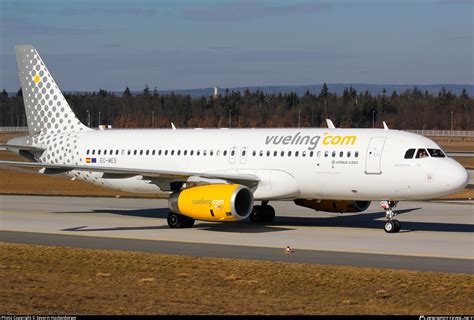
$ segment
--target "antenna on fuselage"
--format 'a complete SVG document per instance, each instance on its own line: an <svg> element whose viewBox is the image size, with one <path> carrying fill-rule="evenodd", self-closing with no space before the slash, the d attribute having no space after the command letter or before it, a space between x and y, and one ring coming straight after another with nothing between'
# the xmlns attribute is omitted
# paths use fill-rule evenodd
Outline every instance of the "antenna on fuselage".
<svg viewBox="0 0 474 320"><path fill-rule="evenodd" d="M333 123L330 119L326 119L327 124L328 128L333 129L335 129L335 127Z"/></svg>
<svg viewBox="0 0 474 320"><path fill-rule="evenodd" d="M383 121L383 125L385 130L389 130L389 128L385 122L386 121Z"/></svg>

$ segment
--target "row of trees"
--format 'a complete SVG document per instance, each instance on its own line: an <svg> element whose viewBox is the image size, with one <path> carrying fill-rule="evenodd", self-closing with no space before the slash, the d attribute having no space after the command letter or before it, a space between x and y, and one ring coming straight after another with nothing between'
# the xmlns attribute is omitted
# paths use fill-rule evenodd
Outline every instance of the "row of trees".
<svg viewBox="0 0 474 320"><path fill-rule="evenodd" d="M465 89L459 97L444 89L435 95L415 89L400 94L396 92L373 95L368 92L359 92L348 86L341 95L330 92L324 84L319 94L307 92L300 97L294 93L265 94L259 91L253 92L247 90L242 93L228 90L216 97L203 97L194 98L188 95L180 95L173 93L163 95L147 87L139 94L133 95L127 87L121 96L102 89L97 92L87 93L68 93L65 97L81 121L94 127L99 124L111 124L115 127L169 127L172 121L178 127L228 127L230 122L232 127L325 127L325 119L330 118L337 127L372 127L374 121L376 127L381 127L382 119L392 128L405 129L474 130L474 99L469 96ZM26 126L21 89L16 96L9 96L4 90L0 97L0 126Z"/></svg>

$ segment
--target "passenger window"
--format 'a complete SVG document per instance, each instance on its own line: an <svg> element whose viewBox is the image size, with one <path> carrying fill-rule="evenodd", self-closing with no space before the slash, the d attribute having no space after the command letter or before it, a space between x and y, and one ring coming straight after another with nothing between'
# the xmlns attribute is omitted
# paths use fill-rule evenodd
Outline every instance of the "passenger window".
<svg viewBox="0 0 474 320"><path fill-rule="evenodd" d="M417 153L416 154L415 158L425 158L429 157L428 152L427 153L426 149L418 149Z"/></svg>
<svg viewBox="0 0 474 320"><path fill-rule="evenodd" d="M113 155L113 150L110 150L109 153L109 155Z"/></svg>
<svg viewBox="0 0 474 320"><path fill-rule="evenodd" d="M92 150L92 155L96 154L95 153L95 149Z"/></svg>
<svg viewBox="0 0 474 320"><path fill-rule="evenodd" d="M302 153L302 157L305 157L306 155L306 151L303 151Z"/></svg>
<svg viewBox="0 0 474 320"><path fill-rule="evenodd" d="M185 151L183 153L185 157L187 154L187 150L183 150Z"/></svg>
<svg viewBox="0 0 474 320"><path fill-rule="evenodd" d="M159 151L158 149L158 155L161 156L162 152L161 148Z"/></svg>
<svg viewBox="0 0 474 320"><path fill-rule="evenodd" d="M347 153L347 157L350 157L351 155L351 151L348 151Z"/></svg>
<svg viewBox="0 0 474 320"><path fill-rule="evenodd" d="M220 150L217 150L216 152L216 156L220 156Z"/></svg>
<svg viewBox="0 0 474 320"><path fill-rule="evenodd" d="M90 150L88 149L87 148L86 155L89 155Z"/></svg>
<svg viewBox="0 0 474 320"><path fill-rule="evenodd" d="M290 151L288 151L288 157L291 157L292 152Z"/></svg>
<svg viewBox="0 0 474 320"><path fill-rule="evenodd" d="M134 153L132 154L137 155L137 150L134 150Z"/></svg>
<svg viewBox="0 0 474 320"><path fill-rule="evenodd" d="M101 154L101 150L99 149L97 154L100 155Z"/></svg>
<svg viewBox="0 0 474 320"><path fill-rule="evenodd" d="M334 150L332 153L332 154L333 159L336 155L336 152Z"/></svg>
<svg viewBox="0 0 474 320"><path fill-rule="evenodd" d="M321 156L321 151L318 151L317 153L317 157L320 158Z"/></svg>
<svg viewBox="0 0 474 320"><path fill-rule="evenodd" d="M310 153L310 157L313 157L314 153L312 150Z"/></svg>
<svg viewBox="0 0 474 320"><path fill-rule="evenodd" d="M227 156L227 150L224 150L223 152L223 156Z"/></svg>
<svg viewBox="0 0 474 320"><path fill-rule="evenodd" d="M153 150L152 152L152 156L154 156L156 152L156 150Z"/></svg>
<svg viewBox="0 0 474 320"><path fill-rule="evenodd" d="M178 156L180 156L181 150L178 150L177 153Z"/></svg>
<svg viewBox="0 0 474 320"><path fill-rule="evenodd" d="M165 156L169 155L168 154L168 150L165 150L164 153Z"/></svg>
<svg viewBox="0 0 474 320"><path fill-rule="evenodd" d="M259 154L260 157L262 157L264 153L263 151L260 151Z"/></svg>
<svg viewBox="0 0 474 320"><path fill-rule="evenodd" d="M342 157L343 157L344 152L342 151L340 151L339 156Z"/></svg>
<svg viewBox="0 0 474 320"><path fill-rule="evenodd" d="M171 151L170 155L173 156L174 154L174 150L171 150Z"/></svg>
<svg viewBox="0 0 474 320"><path fill-rule="evenodd" d="M416 149L408 149L405 154L404 158L407 159L412 159Z"/></svg>
<svg viewBox="0 0 474 320"><path fill-rule="evenodd" d="M146 150L146 155L149 155L149 150Z"/></svg>
<svg viewBox="0 0 474 320"><path fill-rule="evenodd" d="M440 158L444 158L446 157L442 150L438 149L428 149L428 151L431 156L431 157Z"/></svg>
<svg viewBox="0 0 474 320"><path fill-rule="evenodd" d="M252 154L255 158L256 155L256 153L255 149L252 153Z"/></svg>
<svg viewBox="0 0 474 320"><path fill-rule="evenodd" d="M140 150L139 155L143 155L143 150Z"/></svg>
<svg viewBox="0 0 474 320"><path fill-rule="evenodd" d="M299 155L299 151L295 151L295 157L298 157Z"/></svg>
<svg viewBox="0 0 474 320"><path fill-rule="evenodd" d="M235 150L232 150L231 152L231 156L235 156Z"/></svg>
<svg viewBox="0 0 474 320"><path fill-rule="evenodd" d="M131 150L129 149L127 153L129 155L131 155Z"/></svg>
<svg viewBox="0 0 474 320"><path fill-rule="evenodd" d="M270 151L266 151L268 152L266 154L268 158L270 155Z"/></svg>
<svg viewBox="0 0 474 320"><path fill-rule="evenodd" d="M325 150L324 157L328 157L329 153L330 152L326 151Z"/></svg>
<svg viewBox="0 0 474 320"><path fill-rule="evenodd" d="M355 155L356 159L358 157L359 153L357 150L354 155Z"/></svg>
<svg viewBox="0 0 474 320"><path fill-rule="evenodd" d="M118 155L119 154L119 150L117 149L115 153L115 155Z"/></svg>
<svg viewBox="0 0 474 320"><path fill-rule="evenodd" d="M200 150L197 150L196 153L197 156L201 155L200 154Z"/></svg>
<svg viewBox="0 0 474 320"><path fill-rule="evenodd" d="M278 156L277 155L277 151L274 151L274 157Z"/></svg>
<svg viewBox="0 0 474 320"><path fill-rule="evenodd" d="M194 152L194 150L191 150L190 153L191 156L193 156Z"/></svg>
<svg viewBox="0 0 474 320"><path fill-rule="evenodd" d="M244 149L242 152L242 156L245 156L246 155L246 151Z"/></svg>

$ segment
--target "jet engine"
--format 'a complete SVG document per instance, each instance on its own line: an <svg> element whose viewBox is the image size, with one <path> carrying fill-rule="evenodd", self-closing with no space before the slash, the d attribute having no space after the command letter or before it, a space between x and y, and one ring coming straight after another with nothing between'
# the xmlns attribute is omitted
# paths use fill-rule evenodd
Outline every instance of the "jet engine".
<svg viewBox="0 0 474 320"><path fill-rule="evenodd" d="M181 214L198 220L217 221L236 221L244 219L248 217L252 211L254 201L253 194L250 189L244 186L236 184L211 184L193 187L181 190L170 195L168 201L170 210L175 213Z"/></svg>
<svg viewBox="0 0 474 320"><path fill-rule="evenodd" d="M369 201L363 201L341 200L315 200L299 199L294 200L295 204L301 206L313 209L317 211L336 212L342 213L347 212L361 212L366 210L370 206L371 202Z"/></svg>

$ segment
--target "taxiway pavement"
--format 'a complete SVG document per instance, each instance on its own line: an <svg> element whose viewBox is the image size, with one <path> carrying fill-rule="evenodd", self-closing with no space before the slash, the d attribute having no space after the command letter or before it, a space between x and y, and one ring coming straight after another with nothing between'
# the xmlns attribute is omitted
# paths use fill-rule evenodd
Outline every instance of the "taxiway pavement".
<svg viewBox="0 0 474 320"><path fill-rule="evenodd" d="M166 200L109 198L18 196L1 195L0 200L0 241L94 248L113 249L201 256L359 266L434 271L474 273L474 201L455 203L419 202L401 202L397 208L403 231L397 234L388 234L383 231L384 213L376 202L366 212L359 214L330 214L299 207L290 202L272 202L278 215L272 225L257 225L247 221L232 223L218 223L198 221L192 229L169 229L166 220L168 210ZM295 251L291 254L285 254L284 249L288 245Z"/></svg>

